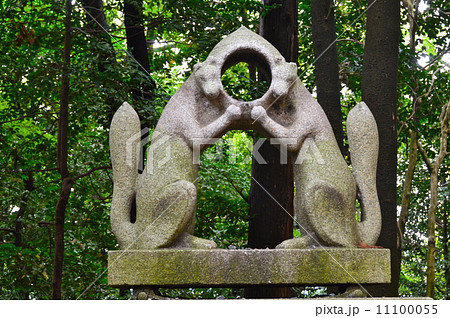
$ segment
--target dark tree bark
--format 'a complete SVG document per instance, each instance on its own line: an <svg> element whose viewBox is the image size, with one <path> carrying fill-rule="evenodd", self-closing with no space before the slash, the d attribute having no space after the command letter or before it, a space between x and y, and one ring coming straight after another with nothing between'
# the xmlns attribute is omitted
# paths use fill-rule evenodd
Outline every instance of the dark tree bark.
<svg viewBox="0 0 450 318"><path fill-rule="evenodd" d="M24 188L25 190L21 198L20 207L15 219L15 225L14 229L15 243L14 241L15 246L22 246L23 243L22 238L22 218L25 214L27 208L28 198L28 193L35 189L34 184L33 172L28 172L28 177L24 181Z"/></svg>
<svg viewBox="0 0 450 318"><path fill-rule="evenodd" d="M24 184L24 191L21 197L19 205L19 209L14 220L14 228L0 228L0 232L4 232L11 233L14 237L14 241L5 241L0 243L1 244L13 244L18 247L23 246L22 233L22 219L25 214L27 208L28 198L28 193L35 189L34 184L33 172L30 171L27 178L23 180Z"/></svg>
<svg viewBox="0 0 450 318"><path fill-rule="evenodd" d="M342 121L342 114L340 100L340 86L338 56L336 41L336 32L334 12L334 5L332 0L312 0L311 5L312 29L313 46L315 61L315 81L317 88L317 99L323 110L324 110L331 125L341 152L345 156L346 152L343 141L344 137ZM348 286L328 286L328 292L337 294L345 291Z"/></svg>
<svg viewBox="0 0 450 318"><path fill-rule="evenodd" d="M381 207L382 219L381 236L376 244L391 249L391 283L368 289L372 296L398 296L400 265L400 255L398 246L397 211L396 183L397 169L397 134L396 130L397 116L397 94L396 90L400 28L400 0L369 0L368 3L366 35L362 77L362 97L372 111L378 126L380 142L377 175L377 189Z"/></svg>
<svg viewBox="0 0 450 318"><path fill-rule="evenodd" d="M84 9L86 10L87 14L86 20L89 28L93 31L97 31L105 34L108 27L106 17L103 10L103 0L81 0Z"/></svg>
<svg viewBox="0 0 450 318"><path fill-rule="evenodd" d="M336 36L333 0L311 0L312 30L313 47L315 59L315 80L317 87L317 98L333 128L334 133L342 154L344 154L342 116L340 100L340 87L338 57L336 42Z"/></svg>
<svg viewBox="0 0 450 318"><path fill-rule="evenodd" d="M148 76L150 69L149 58L147 46L143 21L142 10L143 0L124 0L124 18L126 30L127 46L129 51L137 62L141 71ZM152 92L156 84L150 79L149 80L150 84L144 85L142 87L138 87L133 90L133 95L135 99L146 98L152 98L153 96Z"/></svg>
<svg viewBox="0 0 450 318"><path fill-rule="evenodd" d="M151 99L154 97L153 92L156 86L156 84L150 76L150 71L149 56L145 34L145 30L143 22L143 0L124 0L124 19L126 30L127 46L128 50L139 65L139 70L149 79L139 87L135 87L132 91L134 100L137 101L144 99ZM142 148L140 156L140 162L139 167L144 167L145 157L145 148ZM141 124L141 129L149 128L150 124L146 122ZM141 136L141 141L148 137L148 133ZM141 168L138 172L142 172Z"/></svg>
<svg viewBox="0 0 450 318"><path fill-rule="evenodd" d="M55 219L55 247L54 264L53 281L52 285L53 289L53 299L61 299L62 291L62 276L64 252L64 232L65 214L66 208L71 191L73 181L69 174L68 165L68 134L69 112L69 89L70 85L69 74L71 43L71 19L72 7L71 0L66 0L66 15L64 25L65 27L64 42L62 80L60 99L60 108L58 126L57 159L58 170L62 180L60 195L56 206Z"/></svg>
<svg viewBox="0 0 450 318"><path fill-rule="evenodd" d="M109 27L107 23L106 17L103 8L103 0L82 0L81 2L86 13L86 19L88 30L95 38L100 40L107 44L108 49L102 51L100 57L98 61L98 68L100 72L105 72L107 64L115 63L116 61L114 50L111 42L111 38L107 31Z"/></svg>
<svg viewBox="0 0 450 318"><path fill-rule="evenodd" d="M298 0L263 0L264 5L270 6L275 5L281 5L281 6L270 11L266 16L261 19L260 30L260 35L267 39L271 44L275 46L288 62L298 62Z"/></svg>
<svg viewBox="0 0 450 318"><path fill-rule="evenodd" d="M124 0L124 19L126 30L127 46L128 50L132 55L139 65L139 70L149 79L139 87L134 88L132 91L134 100L137 101L141 99L153 99L154 95L153 92L156 87L156 84L150 76L149 50L148 51L143 20L143 0ZM145 159L145 147L141 148L140 156L139 171L142 172L143 170ZM149 128L150 124L145 122L141 124L141 129ZM148 136L148 134L144 134L140 137L143 142ZM153 290L158 296L160 293L157 287Z"/></svg>
<svg viewBox="0 0 450 318"><path fill-rule="evenodd" d="M250 203L248 245L253 248L273 248L284 240L292 238L293 232L293 196L294 192L292 163L289 159L287 164L280 164L280 151L266 140L259 150L262 157L266 160L268 164L260 164L253 160L252 167L252 180L250 192ZM288 62L298 62L298 0L281 1L277 0L264 0L265 5L283 4L282 6L271 11L261 20L260 34L276 47ZM292 293L291 288L253 287L245 290L245 298L258 298L291 297Z"/></svg>
<svg viewBox="0 0 450 318"><path fill-rule="evenodd" d="M108 32L109 27L107 21L105 13L103 9L103 0L80 0L86 13L86 20L88 32L96 43L99 42L96 46L100 50L97 62L98 71L101 73L105 73L108 69L108 65L114 65L116 62L116 55L112 43L110 34ZM109 95L104 102L109 106L108 113L109 122L111 121L114 114L123 101L117 100L113 95Z"/></svg>

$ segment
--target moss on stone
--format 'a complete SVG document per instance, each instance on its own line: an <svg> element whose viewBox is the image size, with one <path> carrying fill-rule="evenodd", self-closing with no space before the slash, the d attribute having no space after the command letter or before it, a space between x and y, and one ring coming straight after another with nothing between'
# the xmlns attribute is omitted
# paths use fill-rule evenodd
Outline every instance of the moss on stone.
<svg viewBox="0 0 450 318"><path fill-rule="evenodd" d="M165 249L146 251L110 251L108 279L111 286L199 287L204 286L218 287L233 286L266 285L282 285L286 286L305 285L315 285L367 283L388 283L390 279L390 255L388 249L359 249L335 248L333 249L236 250L181 250Z"/></svg>

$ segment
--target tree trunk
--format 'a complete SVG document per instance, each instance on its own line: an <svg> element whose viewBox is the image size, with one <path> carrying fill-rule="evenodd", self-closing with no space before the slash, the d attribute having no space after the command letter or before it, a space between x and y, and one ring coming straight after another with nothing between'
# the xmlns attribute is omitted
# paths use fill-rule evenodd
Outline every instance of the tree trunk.
<svg viewBox="0 0 450 318"><path fill-rule="evenodd" d="M142 99L153 99L154 95L153 92L156 87L156 84L150 76L150 67L148 50L143 19L143 0L124 0L124 19L126 31L127 46L128 50L139 65L139 69L147 79L140 87L136 87L132 90L133 98L136 102ZM142 146L140 154L139 172L143 171L145 160L145 148ZM149 127L149 123L144 122L140 125L142 130ZM141 141L148 137L148 134L141 135ZM160 294L158 288L154 288L153 291L158 295Z"/></svg>
<svg viewBox="0 0 450 318"><path fill-rule="evenodd" d="M103 8L103 0L81 0L83 7L86 12L86 20L89 31L93 36L94 38L101 39L106 45L107 49L102 51L99 58L98 63L98 68L100 72L105 72L107 64L113 63L113 65L116 61L114 49L111 42L111 38L107 31L109 27L107 23L106 17Z"/></svg>
<svg viewBox="0 0 450 318"><path fill-rule="evenodd" d="M448 216L447 212L449 207L449 201L445 199L443 206L443 257L444 261L448 264L449 260L448 245ZM444 273L446 290L446 299L449 300L450 298L450 266L447 266Z"/></svg>
<svg viewBox="0 0 450 318"><path fill-rule="evenodd" d="M402 195L402 202L400 215L398 220L399 236L399 240L403 243L403 238L405 230L408 217L409 210L411 197L411 191L414 173L416 166L418 154L418 135L416 131L410 129L410 151L408 161L408 167L406 172ZM402 249L402 243L400 244L400 249Z"/></svg>
<svg viewBox="0 0 450 318"><path fill-rule="evenodd" d="M331 125L337 142L341 152L345 157L344 138L340 97L340 89L339 70L338 55L336 41L336 33L334 11L334 5L332 0L312 0L311 5L312 31L313 46L315 61L315 81L317 89L317 99L323 110L324 110ZM347 286L328 286L328 293L336 293L345 292Z"/></svg>
<svg viewBox="0 0 450 318"><path fill-rule="evenodd" d="M281 6L270 11L266 16L261 19L260 30L260 35L269 41L273 45L274 45L283 56L287 62L298 62L298 0L263 0L264 5L268 6L281 4Z"/></svg>
<svg viewBox="0 0 450 318"><path fill-rule="evenodd" d="M292 163L290 158L286 164L280 164L280 151L266 140L259 149L259 153L268 163L264 165L258 164L254 159L252 165L252 179L250 193L249 229L248 240L248 246L255 248L273 248L284 240L292 238L293 232L293 198L294 192ZM260 34L276 47L288 62L298 62L298 0L279 1L265 0L264 5L282 4L282 6L271 11L261 20ZM252 287L245 290L245 298L265 298L292 297L292 292L291 288L268 287Z"/></svg>
<svg viewBox="0 0 450 318"><path fill-rule="evenodd" d="M29 171L28 174L28 178L24 180L24 191L21 198L19 211L17 213L14 223L14 232L15 240L14 242L15 246L22 246L23 243L22 238L22 218L24 215L27 208L28 202L28 194L35 189L34 184L33 172Z"/></svg>
<svg viewBox="0 0 450 318"><path fill-rule="evenodd" d="M129 51L138 64L140 70L148 80L148 81L141 83L141 86L133 88L132 93L134 101L138 101L144 99L150 99L154 98L153 91L157 85L150 76L150 70L149 57L142 14L143 10L143 0L124 0L124 20L126 29L127 47ZM142 148L140 155L139 172L142 172L145 162L145 148ZM150 127L149 123L143 122L141 126L141 131ZM141 136L141 140L144 140L148 135L146 134Z"/></svg>
<svg viewBox="0 0 450 318"><path fill-rule="evenodd" d="M426 296L434 299L435 295L435 268L436 246L436 237L435 233L436 223L436 215L438 204L437 195L438 197L438 181L439 167L436 163L432 164L430 184L430 205L428 213L428 227L427 231L428 239L427 262L427 268L426 273L427 273Z"/></svg>
<svg viewBox="0 0 450 318"><path fill-rule="evenodd" d="M368 289L372 296L398 296L400 265L400 255L398 245L396 184L397 172L397 135L396 131L397 115L397 93L396 89L397 77L398 55L400 32L400 0L368 0L369 8L367 12L367 25L361 88L363 100L370 108L376 120L378 126L380 142L377 175L377 187L382 216L382 227L380 237L376 244L391 249L391 283L378 286Z"/></svg>
<svg viewBox="0 0 450 318"><path fill-rule="evenodd" d="M248 242L249 247L262 249L263 248L274 248L280 243L288 238L292 238L293 210L293 200L289 200L293 194L292 184L288 183L285 179L278 177L282 174L292 174L292 164L280 164L280 151L267 141L258 150L268 164L259 164L253 157L252 168L252 183L250 191L250 210L249 229L250 227Z"/></svg>
<svg viewBox="0 0 450 318"><path fill-rule="evenodd" d="M418 149L418 133L413 129L409 129L410 141L408 164L408 167L406 172L402 195L402 202L400 215L398 220L399 238L399 248L401 253L403 246L403 239L408 217L410 202L412 182L417 161ZM405 2L408 14L408 19L410 35L410 41L409 45L410 53L412 58L411 65L413 65L413 71L417 70L416 42L417 20L419 0L410 0ZM418 83L417 79L414 77L413 82L415 83L412 95L412 100L413 110L412 119L417 123L417 114L420 109L421 102L417 95Z"/></svg>
<svg viewBox="0 0 450 318"><path fill-rule="evenodd" d="M344 154L342 115L340 100L340 87L338 57L336 42L336 36L333 0L311 0L312 30L313 47L315 59L315 80L317 88L317 100L324 110L331 125L342 154Z"/></svg>
<svg viewBox="0 0 450 318"><path fill-rule="evenodd" d="M60 102L60 109L58 125L57 162L58 170L62 180L60 196L56 206L55 219L55 247L54 264L53 281L52 285L53 289L53 299L61 299L62 291L62 278L64 250L64 232L65 212L71 190L72 180L69 173L67 164L68 152L68 133L69 111L69 86L70 88L69 74L71 43L71 17L72 7L71 0L66 0L66 15L64 24L65 26L63 59L62 80Z"/></svg>
<svg viewBox="0 0 450 318"><path fill-rule="evenodd" d="M106 17L103 10L103 0L81 0L84 9L86 10L87 14L86 20L89 27L92 31L96 31L98 32L105 33L108 28Z"/></svg>
<svg viewBox="0 0 450 318"><path fill-rule="evenodd" d="M435 272L436 250L436 215L438 208L438 180L440 168L446 156L449 155L447 145L448 141L450 114L450 101L448 103L442 106L442 111L440 117L441 132L440 139L440 149L435 161L431 165L430 196L430 202L428 214L428 241L427 264L427 277L426 296L429 297L434 298L435 294Z"/></svg>
<svg viewBox="0 0 450 318"><path fill-rule="evenodd" d="M86 21L88 32L96 43L96 48L99 52L99 57L97 60L97 68L100 73L104 73L108 71L108 65L112 65L116 64L116 54L111 40L111 36L108 32L109 28L103 6L103 0L80 0L86 13ZM111 94L107 96L105 102L108 106L108 118L110 123L115 112L122 103L124 101L119 101L114 95L116 94ZM116 90L118 87L112 87Z"/></svg>
<svg viewBox="0 0 450 318"><path fill-rule="evenodd" d="M138 100L142 98L152 98L153 96L152 92L155 86L155 84L150 77L150 66L144 27L142 13L143 0L124 0L124 19L126 30L127 46L129 51L132 55L139 65L139 70L145 74L149 78L148 83L134 89L133 94L134 98Z"/></svg>

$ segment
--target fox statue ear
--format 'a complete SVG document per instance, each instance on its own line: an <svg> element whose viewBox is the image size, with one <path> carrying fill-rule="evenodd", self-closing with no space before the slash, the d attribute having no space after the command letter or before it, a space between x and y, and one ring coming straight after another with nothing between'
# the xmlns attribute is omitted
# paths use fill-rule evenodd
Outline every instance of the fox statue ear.
<svg viewBox="0 0 450 318"><path fill-rule="evenodd" d="M215 65L217 65L217 59L214 57L209 57L207 60L208 64Z"/></svg>
<svg viewBox="0 0 450 318"><path fill-rule="evenodd" d="M193 68L194 72L196 72L202 67L203 63L200 62L200 63L195 64Z"/></svg>

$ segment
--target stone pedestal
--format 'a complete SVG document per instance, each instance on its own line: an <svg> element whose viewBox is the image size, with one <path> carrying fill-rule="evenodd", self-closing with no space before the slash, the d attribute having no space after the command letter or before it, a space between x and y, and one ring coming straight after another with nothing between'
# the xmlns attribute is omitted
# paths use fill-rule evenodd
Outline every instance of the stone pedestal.
<svg viewBox="0 0 450 318"><path fill-rule="evenodd" d="M142 251L133 250L123 251L108 251L108 281L110 286L119 287L166 287L170 288L181 287L242 287L254 285L271 286L288 286L354 284L373 284L390 282L390 251L385 249L318 248L320 249L283 249L225 250L221 249L205 250L183 250L165 249Z"/></svg>

